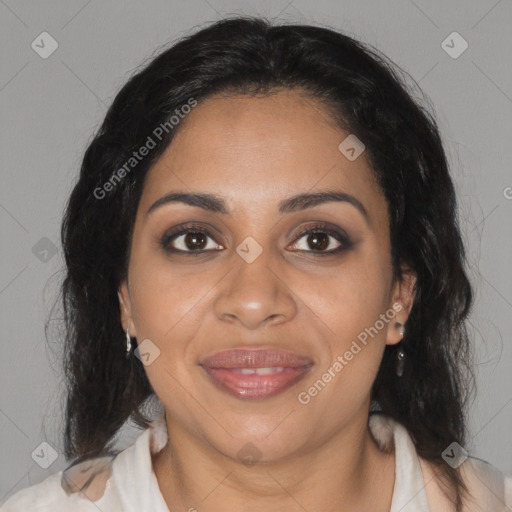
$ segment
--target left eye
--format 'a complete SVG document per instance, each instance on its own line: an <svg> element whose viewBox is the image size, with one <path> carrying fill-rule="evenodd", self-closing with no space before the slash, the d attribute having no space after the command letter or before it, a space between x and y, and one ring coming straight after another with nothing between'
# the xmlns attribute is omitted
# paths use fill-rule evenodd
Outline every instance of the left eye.
<svg viewBox="0 0 512 512"><path fill-rule="evenodd" d="M337 252L349 246L349 241L343 234L323 228L313 228L300 234L297 240L305 239L305 244L301 247L297 241L294 245L295 248L301 251L312 252L327 254ZM335 247L331 247L333 240L339 244ZM313 250L310 249L312 246Z"/></svg>

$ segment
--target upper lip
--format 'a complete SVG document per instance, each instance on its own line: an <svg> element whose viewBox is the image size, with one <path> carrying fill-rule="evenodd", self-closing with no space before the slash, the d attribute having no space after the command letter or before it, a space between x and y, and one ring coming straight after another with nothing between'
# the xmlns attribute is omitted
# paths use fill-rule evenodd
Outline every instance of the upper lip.
<svg viewBox="0 0 512 512"><path fill-rule="evenodd" d="M277 349L243 349L241 348L222 351L207 357L201 361L200 365L212 368L254 368L275 367L292 368L312 365L312 361L308 358L289 351Z"/></svg>

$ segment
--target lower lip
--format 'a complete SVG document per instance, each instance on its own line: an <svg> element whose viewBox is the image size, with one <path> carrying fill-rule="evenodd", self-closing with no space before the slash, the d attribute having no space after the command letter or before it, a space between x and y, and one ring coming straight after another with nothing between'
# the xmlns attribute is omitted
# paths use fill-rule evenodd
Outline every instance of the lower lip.
<svg viewBox="0 0 512 512"><path fill-rule="evenodd" d="M262 399L277 395L295 384L305 376L311 368L311 364L307 366L292 368L285 368L280 372L275 374L263 375L252 374L248 375L237 373L232 369L203 367L215 385L220 389L238 398L247 399Z"/></svg>

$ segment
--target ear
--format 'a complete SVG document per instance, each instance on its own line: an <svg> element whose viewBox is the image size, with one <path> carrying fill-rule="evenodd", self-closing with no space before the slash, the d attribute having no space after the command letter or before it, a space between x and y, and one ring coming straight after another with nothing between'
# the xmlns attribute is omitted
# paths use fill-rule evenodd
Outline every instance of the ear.
<svg viewBox="0 0 512 512"><path fill-rule="evenodd" d="M137 337L135 325L133 321L132 312L132 307L128 284L126 280L121 283L121 284L118 290L118 294L120 309L120 319L123 330L130 329L130 337Z"/></svg>
<svg viewBox="0 0 512 512"><path fill-rule="evenodd" d="M395 283L393 287L391 301L389 306L395 312L395 316L390 322L386 338L386 344L391 345L398 344L402 339L400 332L404 331L404 326L408 318L413 305L416 293L416 288L417 274L409 267L404 265L402 268L402 278ZM402 324L397 326L397 323Z"/></svg>

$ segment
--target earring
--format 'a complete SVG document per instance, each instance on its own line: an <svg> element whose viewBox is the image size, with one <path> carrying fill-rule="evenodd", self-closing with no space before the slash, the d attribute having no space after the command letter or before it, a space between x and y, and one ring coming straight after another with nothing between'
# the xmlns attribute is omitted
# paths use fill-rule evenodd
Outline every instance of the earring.
<svg viewBox="0 0 512 512"><path fill-rule="evenodd" d="M126 330L126 354L125 354L127 359L129 358L131 354L132 346L131 339L129 331L129 326Z"/></svg>
<svg viewBox="0 0 512 512"><path fill-rule="evenodd" d="M405 353L403 348L398 349L397 358L397 367L396 372L398 377L404 376L403 375L404 368L405 364ZM400 333L401 338L403 338L404 332L404 328Z"/></svg>

